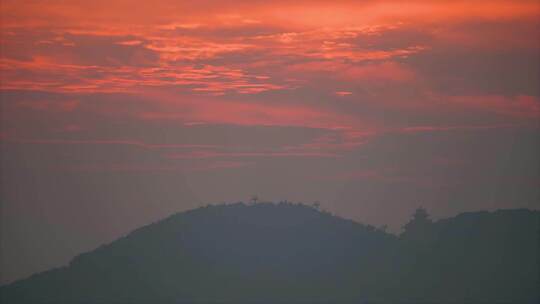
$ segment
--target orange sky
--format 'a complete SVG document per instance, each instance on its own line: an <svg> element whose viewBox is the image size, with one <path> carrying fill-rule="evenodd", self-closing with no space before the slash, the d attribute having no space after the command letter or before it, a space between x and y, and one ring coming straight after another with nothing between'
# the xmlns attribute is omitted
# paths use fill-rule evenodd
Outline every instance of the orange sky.
<svg viewBox="0 0 540 304"><path fill-rule="evenodd" d="M322 81L328 84L324 93L335 94L347 100L356 98L350 88L361 86L376 91L387 85L413 85L422 94L438 94L438 102L453 105L450 97L441 95L428 83L430 75L424 75L408 62L409 57L428 55L435 48L455 48L472 52L506 52L523 49L533 51L538 49L538 40L530 37L538 32L539 3L535 1L479 1L472 4L468 1L418 1L414 2L386 1L326 1L257 3L252 1L222 2L203 1L191 2L171 1L144 2L134 5L132 1L37 1L22 4L16 1L4 1L2 7L2 89L44 91L68 94L87 93L123 93L150 94L158 88L176 89L193 96L181 102L190 103L205 96L223 96L223 100L233 98L235 94L252 95L253 100L259 99L257 94L273 91L292 91ZM317 116L321 126L334 126L333 117L343 115L335 112L332 105L316 105L295 101L303 104L289 109ZM460 99L479 100L470 104L474 107L483 105L500 111L517 107L494 101L502 98L479 90ZM187 115L182 119L213 123L231 123L239 118L223 113L214 116L206 105L199 108L193 116ZM248 106L241 103L238 109L248 121L261 109L275 105ZM536 97L524 91L520 96L535 100L532 104L522 103L517 111L538 113ZM286 118L283 122L262 120L262 124L291 124ZM354 120L343 117L345 126L356 128ZM406 103L387 100L393 106ZM489 23L501 28L489 29ZM283 109L287 104L278 104L277 108Z"/></svg>

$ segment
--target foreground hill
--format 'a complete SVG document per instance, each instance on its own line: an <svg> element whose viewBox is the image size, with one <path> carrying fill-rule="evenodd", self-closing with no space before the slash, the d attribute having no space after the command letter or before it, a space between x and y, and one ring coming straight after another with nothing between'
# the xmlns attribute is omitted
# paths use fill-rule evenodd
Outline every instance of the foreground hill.
<svg viewBox="0 0 540 304"><path fill-rule="evenodd" d="M404 297L440 303L540 303L540 212L527 210L499 210L494 212L482 212L464 213L452 218L444 219L429 225L421 239L411 239L406 232L401 236L401 246L400 250L401 262L399 267L402 278L402 293Z"/></svg>
<svg viewBox="0 0 540 304"><path fill-rule="evenodd" d="M74 258L69 266L42 273L0 288L0 300L4 303L207 303L438 303L539 303L539 212L526 210L468 213L434 223L424 218L411 221L400 237L302 205L265 203L249 206L240 204L211 206L180 213L156 223L143 227L112 243Z"/></svg>

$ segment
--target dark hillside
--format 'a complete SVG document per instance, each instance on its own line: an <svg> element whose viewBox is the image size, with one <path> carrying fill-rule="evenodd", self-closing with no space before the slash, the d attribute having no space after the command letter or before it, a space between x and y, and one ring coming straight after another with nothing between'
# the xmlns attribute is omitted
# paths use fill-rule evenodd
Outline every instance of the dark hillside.
<svg viewBox="0 0 540 304"><path fill-rule="evenodd" d="M116 241L74 258L69 266L43 273L1 288L0 295L3 303L218 303L436 303L538 303L538 242L539 212L526 210L468 213L433 223L421 216L411 221L402 235L398 237L359 223L343 219L304 205L286 203L246 205L239 204L211 206L176 214L159 222L143 227Z"/></svg>
<svg viewBox="0 0 540 304"><path fill-rule="evenodd" d="M500 210L493 212L482 212L464 213L452 218L441 220L427 227L422 239L411 241L404 240L402 254L407 260L402 268L410 271L410 280L404 280L407 294L422 298L443 300L454 299L461 301L503 303L538 303L540 284L540 215L539 211L521 210Z"/></svg>

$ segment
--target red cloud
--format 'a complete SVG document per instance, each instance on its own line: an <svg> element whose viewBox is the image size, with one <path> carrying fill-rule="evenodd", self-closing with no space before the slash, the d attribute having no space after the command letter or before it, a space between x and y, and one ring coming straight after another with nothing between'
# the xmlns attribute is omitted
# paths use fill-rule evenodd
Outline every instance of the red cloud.
<svg viewBox="0 0 540 304"><path fill-rule="evenodd" d="M481 56L496 53L494 66L501 65L505 72L518 57L504 52L516 49L525 50L527 54L537 54L539 44L520 37L531 37L538 32L536 19L540 16L540 4L532 1L482 1L472 5L465 1L418 1L411 3L400 1L312 1L306 2L274 1L267 3L236 1L227 4L217 1L192 2L165 0L134 5L129 1L48 1L16 2L7 0L3 2L0 64L0 89L2 93L38 92L62 96L62 102L14 100L6 111L31 113L41 109L45 115L96 115L110 123L119 119L132 119L141 124L164 124L172 121L184 126L227 124L243 126L283 126L332 130L339 134L289 146L279 146L275 151L195 152L177 156L198 157L312 156L328 157L358 148L369 138L385 132L420 132L513 125L540 118L539 99L529 82L538 74L516 75L474 75L468 78L457 65L467 65L476 72L476 60L463 61L474 50ZM70 140L58 143L109 145L118 144L149 148L179 147L182 145L152 144L131 140L134 136L127 130L125 140ZM476 125L456 121L470 110L492 117ZM128 102L98 102L105 96L120 97ZM449 83L465 84L452 93L447 88ZM486 92L492 83L505 92ZM11 118L10 129L24 128ZM442 117L445 121L435 126L429 123ZM442 74L440 82L431 81ZM504 91L505 83L513 92ZM458 50L461 57L454 57Z"/></svg>

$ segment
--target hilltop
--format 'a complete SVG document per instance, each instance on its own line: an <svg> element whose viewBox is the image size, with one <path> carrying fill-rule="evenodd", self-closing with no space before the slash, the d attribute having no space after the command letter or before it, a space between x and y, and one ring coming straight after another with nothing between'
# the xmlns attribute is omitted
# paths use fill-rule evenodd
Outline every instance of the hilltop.
<svg viewBox="0 0 540 304"><path fill-rule="evenodd" d="M539 211L519 210L467 213L435 222L415 218L401 236L396 236L370 226L343 219L309 206L291 203L246 205L238 203L229 205L208 206L176 214L155 223L142 227L111 243L75 257L68 266L48 271L2 287L0 293L1 303L215 303L384 303L486 303L492 301L503 303L536 303L540 299L538 287L539 227Z"/></svg>

